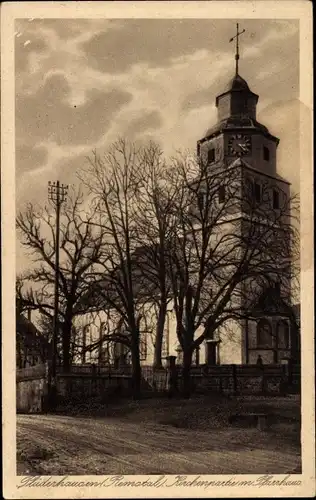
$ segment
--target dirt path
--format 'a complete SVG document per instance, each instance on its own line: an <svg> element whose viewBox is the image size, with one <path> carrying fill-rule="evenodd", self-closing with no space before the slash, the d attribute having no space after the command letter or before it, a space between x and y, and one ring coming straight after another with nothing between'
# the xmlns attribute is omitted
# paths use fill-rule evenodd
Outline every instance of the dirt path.
<svg viewBox="0 0 316 500"><path fill-rule="evenodd" d="M279 443L267 432L261 432L256 429L234 429L212 430L200 432L184 429L178 429L154 423L128 422L119 419L103 418L80 418L64 416L32 415L19 415L17 432L18 452L18 473L59 475L72 474L235 474L289 473L300 470L300 451L292 445Z"/></svg>

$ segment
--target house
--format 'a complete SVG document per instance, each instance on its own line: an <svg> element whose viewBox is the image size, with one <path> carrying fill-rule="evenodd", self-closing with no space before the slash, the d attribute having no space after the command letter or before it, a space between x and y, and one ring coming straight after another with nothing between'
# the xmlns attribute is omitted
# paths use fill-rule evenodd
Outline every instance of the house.
<svg viewBox="0 0 316 500"><path fill-rule="evenodd" d="M41 334L32 322L30 310L26 316L17 310L16 319L16 368L24 368L43 363L48 360L49 345L46 339Z"/></svg>

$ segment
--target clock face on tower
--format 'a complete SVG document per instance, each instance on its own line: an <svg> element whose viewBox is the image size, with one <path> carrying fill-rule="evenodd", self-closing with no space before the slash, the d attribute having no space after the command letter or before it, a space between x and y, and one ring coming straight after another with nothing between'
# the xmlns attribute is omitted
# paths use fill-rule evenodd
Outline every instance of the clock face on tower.
<svg viewBox="0 0 316 500"><path fill-rule="evenodd" d="M236 156L240 156L247 155L251 152L251 138L245 135L241 134L235 134L230 137L228 143L228 148L229 154Z"/></svg>

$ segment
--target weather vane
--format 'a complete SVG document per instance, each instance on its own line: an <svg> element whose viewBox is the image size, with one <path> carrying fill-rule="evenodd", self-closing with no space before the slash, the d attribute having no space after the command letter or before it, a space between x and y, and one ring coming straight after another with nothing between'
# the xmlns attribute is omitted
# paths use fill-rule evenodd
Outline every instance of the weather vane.
<svg viewBox="0 0 316 500"><path fill-rule="evenodd" d="M233 42L235 38L236 40L236 52L235 56L236 66L236 75L238 75L238 70L239 52L239 36L245 32L245 29L243 29L240 33L239 30L239 25L237 22L237 34L229 40L229 42Z"/></svg>

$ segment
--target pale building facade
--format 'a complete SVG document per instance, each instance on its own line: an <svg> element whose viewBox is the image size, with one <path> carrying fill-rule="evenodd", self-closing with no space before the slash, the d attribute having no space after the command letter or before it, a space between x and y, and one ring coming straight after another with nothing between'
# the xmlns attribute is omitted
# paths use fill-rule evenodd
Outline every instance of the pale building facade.
<svg viewBox="0 0 316 500"><path fill-rule="evenodd" d="M109 364L130 363L130 355L128 350L124 345L110 341L106 341L100 342L107 332L113 332L118 323L119 319L117 315L112 312L100 311L97 313L90 313L81 318L77 322L75 327L77 331L76 340L78 351L73 361L76 364ZM155 332L157 321L157 311L154 305L149 302L143 306L144 319L141 320L140 327L140 360L142 365L152 365L154 361L154 356ZM168 356L177 356L177 363L181 363L181 351L176 332L176 320L173 308L172 302L169 302L165 323L162 347L162 361L164 365ZM193 364L204 364L206 360L206 348L204 345L193 354ZM86 348L97 343L98 345L90 350Z"/></svg>

